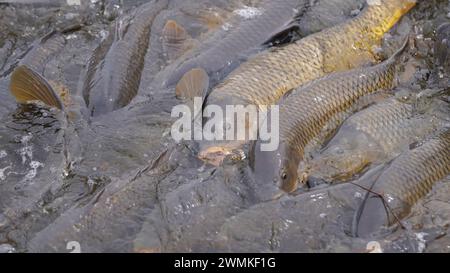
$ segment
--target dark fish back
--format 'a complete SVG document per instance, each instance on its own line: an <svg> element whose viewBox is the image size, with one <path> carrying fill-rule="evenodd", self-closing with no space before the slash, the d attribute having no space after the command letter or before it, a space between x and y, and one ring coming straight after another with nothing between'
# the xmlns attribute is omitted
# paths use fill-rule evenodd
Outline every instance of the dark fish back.
<svg viewBox="0 0 450 273"><path fill-rule="evenodd" d="M362 97L377 91L390 89L394 86L395 64L390 60L373 67L357 69L345 72L334 73L309 83L298 89L284 99L280 104L280 140L287 143L302 154L305 147L321 130L324 125L334 116L348 109Z"/></svg>
<svg viewBox="0 0 450 273"><path fill-rule="evenodd" d="M260 8L262 14L256 17L241 23L236 28L231 30L225 37L219 37L213 36L210 38L215 39L214 45L207 48L200 47L198 55L180 64L175 70L172 75L165 84L167 86L175 85L183 75L191 69L200 67L207 71L210 77L214 77L216 81L221 79L234 69L240 62L244 53L256 47L261 46L274 35L281 31L292 22L296 14L300 13L306 6L306 1L302 0L287 0L283 1L267 1L263 2Z"/></svg>
<svg viewBox="0 0 450 273"><path fill-rule="evenodd" d="M27 66L32 69L40 73L41 73L43 69L46 62L50 58L57 53L63 49L65 45L65 39L62 34L56 31L52 31L54 32L49 33L42 38L38 41L33 44L29 51L21 61L20 63Z"/></svg>
<svg viewBox="0 0 450 273"><path fill-rule="evenodd" d="M87 71L86 79L83 90L83 95L90 110L92 117L116 110L125 106L136 96L144 63L144 58L147 52L149 45L149 38L151 26L158 13L167 6L168 0L158 0L144 5L139 8L137 13L130 24L123 35L120 30L110 34L94 53L89 64Z"/></svg>

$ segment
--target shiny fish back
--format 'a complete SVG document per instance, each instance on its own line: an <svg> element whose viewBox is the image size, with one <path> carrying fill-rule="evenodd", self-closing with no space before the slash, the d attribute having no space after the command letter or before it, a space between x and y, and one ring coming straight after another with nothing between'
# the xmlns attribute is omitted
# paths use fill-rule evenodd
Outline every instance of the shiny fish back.
<svg viewBox="0 0 450 273"><path fill-rule="evenodd" d="M403 147L405 142L408 144L421 139L435 130L439 122L430 116L420 116L416 115L413 104L403 103L395 98L385 101L374 105L348 119L345 125L353 128L366 134L380 146L385 154L391 154L396 152Z"/></svg>
<svg viewBox="0 0 450 273"><path fill-rule="evenodd" d="M324 125L334 116L347 110L361 98L374 92L384 90L391 90L396 84L395 77L396 67L394 58L373 67L357 69L349 71L332 74L311 82L294 91L280 102L280 140L287 143L298 152L302 154L305 147L321 130Z"/></svg>
<svg viewBox="0 0 450 273"><path fill-rule="evenodd" d="M450 130L446 127L443 131L426 141L422 145L399 156L391 164L377 179L356 214L353 226L353 232L355 236L366 237L375 234L381 230L381 228L394 224L402 219L409 213L410 209L417 201L425 196L432 188L435 183L447 176L450 172Z"/></svg>
<svg viewBox="0 0 450 273"><path fill-rule="evenodd" d="M347 70L375 60L372 49L380 44L383 34L389 30L401 17L415 5L415 1L389 0L381 0L379 5L368 5L363 12L355 18L344 23L309 36L290 45L261 53L240 66L221 84L210 93L210 100L215 104L231 96L235 97L246 103L258 105L267 105L272 104L288 91L314 79L321 77L332 72Z"/></svg>

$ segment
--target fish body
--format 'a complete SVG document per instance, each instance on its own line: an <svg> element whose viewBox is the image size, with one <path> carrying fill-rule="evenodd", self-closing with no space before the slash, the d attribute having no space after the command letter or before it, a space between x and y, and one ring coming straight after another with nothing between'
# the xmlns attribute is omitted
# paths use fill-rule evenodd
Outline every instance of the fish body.
<svg viewBox="0 0 450 273"><path fill-rule="evenodd" d="M379 91L392 89L396 84L395 76L396 72L396 58L400 51L388 60L372 67L354 69L348 71L334 73L311 82L295 90L279 102L279 137L280 143L278 149L272 152L262 151L259 146L261 141L256 142L254 169L257 180L269 184L274 183L287 192L293 192L297 187L297 170L299 163L303 160L305 149L309 143L317 137L327 123L340 114L351 109L354 104L364 97Z"/></svg>
<svg viewBox="0 0 450 273"><path fill-rule="evenodd" d="M257 9L261 14L247 20L241 22L237 22L238 25L227 32L230 32L223 37L217 37L218 34L222 35L222 32L218 32L217 35L213 35L205 42L205 46L200 46L194 53L192 58L189 58L179 64L166 82L164 86L172 86L178 83L182 76L190 70L196 68L201 68L205 70L210 77L216 77L216 73L223 74L224 70L231 71L240 61L246 52L262 45L274 35L286 28L293 20L296 14L306 7L306 0L286 0L284 1L265 1L261 3L261 7ZM228 23L227 26L233 25L233 23Z"/></svg>
<svg viewBox="0 0 450 273"><path fill-rule="evenodd" d="M394 160L386 170L378 177L357 214L356 234L360 236L371 234L383 226L388 226L407 215L411 207L428 193L436 182L446 177L450 172L450 130L447 128L442 131L425 142L420 146L414 149L407 151Z"/></svg>
<svg viewBox="0 0 450 273"><path fill-rule="evenodd" d="M374 60L373 48L380 45L383 35L410 9L415 5L415 1L382 0L375 3L369 4L358 16L351 20L309 36L287 46L266 51L257 55L248 61L244 63L210 93L207 104L219 104L223 100L229 101L229 97L233 97L245 104L262 105L270 105L275 103L287 92L309 81L324 76L328 73L347 70L356 67L362 62Z"/></svg>
<svg viewBox="0 0 450 273"><path fill-rule="evenodd" d="M127 105L137 93L144 64L144 58L147 52L149 45L149 38L151 26L158 13L168 5L168 0L158 0L142 5L138 10L132 22L126 27L120 25L120 20L115 31L108 36L105 40L94 52L88 65L86 79L83 88L83 96L92 116L100 115L118 109Z"/></svg>
<svg viewBox="0 0 450 273"><path fill-rule="evenodd" d="M55 31L53 31L43 37L33 44L29 51L21 61L21 64L23 64L38 72L41 72L47 60L55 54L56 54L64 48L66 42L64 37L62 33Z"/></svg>
<svg viewBox="0 0 450 273"><path fill-rule="evenodd" d="M271 49L256 55L248 61L242 64L227 77L224 81L211 91L206 101L206 105L217 105L225 109L227 105L254 105L258 106L273 105L286 93L310 81L324 76L330 73L343 71L360 66L364 63L375 61L373 48L379 46L383 35L406 13L415 5L415 1L383 0L381 1L370 1L363 11L356 17L343 23L306 37L296 42L283 47ZM221 157L242 146L242 141L206 142L201 144L199 158L209 162L220 162ZM223 128L229 128L229 124L233 124L233 120L225 120ZM221 151L218 156L217 151Z"/></svg>
<svg viewBox="0 0 450 273"><path fill-rule="evenodd" d="M323 151L312 160L304 170L310 175L316 178L320 178L330 182L346 180L354 176L367 167L370 163L379 163L390 160L408 148L413 143L421 140L428 135L439 126L439 120L431 115L418 115L413 104L409 103L405 103L396 98L390 98L361 111L347 119L341 127L336 135L324 149Z"/></svg>

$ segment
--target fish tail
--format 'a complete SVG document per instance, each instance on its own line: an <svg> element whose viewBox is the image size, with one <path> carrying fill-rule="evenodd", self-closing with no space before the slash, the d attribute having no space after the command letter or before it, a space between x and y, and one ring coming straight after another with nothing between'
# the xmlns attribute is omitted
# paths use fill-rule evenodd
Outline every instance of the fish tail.
<svg viewBox="0 0 450 273"><path fill-rule="evenodd" d="M19 65L14 71L11 77L10 86L10 90L12 94L15 98L18 103L27 103L31 101L40 101L46 104L57 108L63 110L64 107L61 99L54 90L45 78L41 75L27 66L25 65Z"/></svg>
<svg viewBox="0 0 450 273"><path fill-rule="evenodd" d="M359 236L359 226L361 218L366 208L366 204L373 198L379 197L371 191L382 171L387 165L381 165L376 167L365 175L364 175L356 182L352 183L357 186L366 191L366 193L363 200L355 212L352 220L351 227L351 234L354 238ZM359 181L363 181L366 186L360 185Z"/></svg>

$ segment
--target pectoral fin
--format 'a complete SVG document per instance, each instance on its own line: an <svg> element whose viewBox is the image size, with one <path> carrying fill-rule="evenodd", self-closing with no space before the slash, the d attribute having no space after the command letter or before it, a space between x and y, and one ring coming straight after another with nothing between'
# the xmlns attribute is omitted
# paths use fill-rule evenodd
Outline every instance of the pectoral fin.
<svg viewBox="0 0 450 273"><path fill-rule="evenodd" d="M27 103L33 101L40 101L50 106L52 106L62 110L64 108L61 100L45 78L38 73L28 67L24 65L21 65L16 68L11 77L10 88L11 93L16 99L18 103Z"/></svg>
<svg viewBox="0 0 450 273"><path fill-rule="evenodd" d="M184 99L192 99L195 97L201 97L204 99L206 93L209 87L209 77L205 70L200 68L194 68L186 73L177 84L175 89L177 98Z"/></svg>

